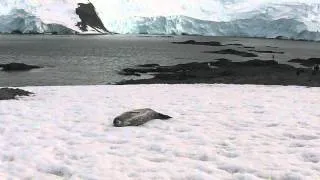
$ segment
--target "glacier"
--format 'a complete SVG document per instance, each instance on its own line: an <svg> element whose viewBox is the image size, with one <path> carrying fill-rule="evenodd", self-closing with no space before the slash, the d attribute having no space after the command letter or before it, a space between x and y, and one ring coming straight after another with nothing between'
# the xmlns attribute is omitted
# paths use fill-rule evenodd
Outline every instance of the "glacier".
<svg viewBox="0 0 320 180"><path fill-rule="evenodd" d="M19 25L24 26L19 28L24 32L29 31L45 32L48 27L65 32L73 31L83 33L76 25L80 20L79 16L75 13L78 3L87 3L91 2L94 6L98 16L105 27L105 32L109 31L124 34L187 34L217 36L229 36L262 37L271 38L282 37L291 39L315 40L320 41L320 1L316 0L258 0L254 1L248 0L178 0L173 2L169 0L109 0L107 1L101 0L3 0L0 3L0 32L5 32L15 28ZM23 9L28 14L23 23L12 23L14 18L17 22L16 16L12 16L13 12ZM99 33L103 29L88 28L88 32L94 32Z"/></svg>
<svg viewBox="0 0 320 180"><path fill-rule="evenodd" d="M320 40L320 33L313 33L307 30L307 26L303 23L292 19L280 19L271 21L264 18L241 19L228 22L222 22L206 21L184 16L169 16L167 17L161 16L159 17L136 17L120 21L112 22L107 25L110 30L119 32L123 34L170 34L174 35L179 34L201 35L218 36L231 36L254 37L276 38L281 36L290 39Z"/></svg>
<svg viewBox="0 0 320 180"><path fill-rule="evenodd" d="M43 22L40 18L33 15L29 13L22 9L13 9L8 15L4 15L0 16L0 32L5 33L10 33L14 32L17 33L34 34L41 33L62 34L73 34L76 32L75 31L69 28L59 24L55 24L53 23L47 24Z"/></svg>

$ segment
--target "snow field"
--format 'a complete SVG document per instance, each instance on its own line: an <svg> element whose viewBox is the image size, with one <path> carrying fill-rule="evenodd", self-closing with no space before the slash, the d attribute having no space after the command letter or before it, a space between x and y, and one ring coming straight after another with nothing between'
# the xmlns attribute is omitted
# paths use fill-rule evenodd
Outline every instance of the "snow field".
<svg viewBox="0 0 320 180"><path fill-rule="evenodd" d="M319 178L320 172L320 89L291 86L218 85L155 85L99 86L29 87L21 88L34 92L34 96L22 97L18 100L0 101L0 179L137 179L220 179L253 180L259 179L304 180ZM114 117L128 110L148 107L173 117L168 121L155 120L139 127L114 128L112 122Z"/></svg>

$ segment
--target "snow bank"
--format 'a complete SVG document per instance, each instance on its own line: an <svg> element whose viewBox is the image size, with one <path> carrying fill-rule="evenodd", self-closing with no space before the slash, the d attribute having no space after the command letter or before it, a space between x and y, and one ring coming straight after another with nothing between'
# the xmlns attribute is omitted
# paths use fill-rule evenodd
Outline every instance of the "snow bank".
<svg viewBox="0 0 320 180"><path fill-rule="evenodd" d="M308 180L319 178L320 172L320 121L320 88L242 85L139 85L135 86L104 86L26 87L22 89L34 92L34 96L21 98L17 100L0 101L0 179L165 179L236 179L240 180L273 179L285 180L292 179ZM140 127L114 128L111 123L114 117L125 111L145 107L149 107L174 117L169 121L154 120Z"/></svg>

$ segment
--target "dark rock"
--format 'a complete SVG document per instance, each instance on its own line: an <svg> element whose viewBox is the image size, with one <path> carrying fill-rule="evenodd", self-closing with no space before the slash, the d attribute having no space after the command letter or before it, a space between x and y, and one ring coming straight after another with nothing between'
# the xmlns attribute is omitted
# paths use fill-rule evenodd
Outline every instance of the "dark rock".
<svg viewBox="0 0 320 180"><path fill-rule="evenodd" d="M209 83L239 84L252 84L275 85L295 85L319 87L320 85L320 76L311 76L312 72L310 68L296 68L287 64L280 64L276 61L270 60L260 60L258 59L241 62L233 62L227 59L222 58L212 62L206 62L200 63L196 62L176 65L172 66L160 66L156 68L144 68L143 70L140 68L131 68L130 71L142 73L154 73L154 77L150 79L126 80L116 84L178 84ZM213 70L209 67L209 65L217 67Z"/></svg>
<svg viewBox="0 0 320 180"><path fill-rule="evenodd" d="M290 61L288 62L298 63L302 65L307 67L311 67L315 65L316 64L320 64L320 58L316 58L302 59L297 58L297 59L288 60Z"/></svg>
<svg viewBox="0 0 320 180"><path fill-rule="evenodd" d="M91 3L86 4L82 3L78 3L78 8L76 8L76 13L79 17L81 20L81 22L79 22L75 25L78 26L80 30L84 32L88 31L88 26L94 29L98 32L103 33L109 33L109 32L105 27L97 13L93 4Z"/></svg>
<svg viewBox="0 0 320 180"><path fill-rule="evenodd" d="M215 66L227 66L231 64L232 62L233 61L224 58L215 59L218 61L211 63Z"/></svg>
<svg viewBox="0 0 320 180"><path fill-rule="evenodd" d="M267 60L261 61L263 60L254 59L256 60L251 60L243 62L241 62L238 64L249 66L268 66L276 65L280 64L276 61L272 60Z"/></svg>
<svg viewBox="0 0 320 180"><path fill-rule="evenodd" d="M26 31L28 32L24 32L23 34L32 35L37 35L44 34L36 31Z"/></svg>
<svg viewBox="0 0 320 180"><path fill-rule="evenodd" d="M181 35L184 36L203 36L199 34L191 34L184 32L182 32Z"/></svg>
<svg viewBox="0 0 320 180"><path fill-rule="evenodd" d="M63 35L69 35L76 34L76 31L62 25L54 23L49 23L51 24L47 24L47 28L46 32L47 34L56 35L60 34Z"/></svg>
<svg viewBox="0 0 320 180"><path fill-rule="evenodd" d="M18 96L28 96L32 94L34 93L32 93L21 89L5 88L0 88L0 100L7 100L14 99Z"/></svg>
<svg viewBox="0 0 320 180"><path fill-rule="evenodd" d="M278 36L274 39L283 40L289 40L289 38L284 36Z"/></svg>
<svg viewBox="0 0 320 180"><path fill-rule="evenodd" d="M184 44L197 45L212 46L224 46L219 42L214 41L204 42L199 42L192 40L186 40L188 41L180 42L171 42L174 44Z"/></svg>
<svg viewBox="0 0 320 180"><path fill-rule="evenodd" d="M132 76L140 76L142 75L138 73L132 70L131 71L128 67L128 69L124 69L117 73L121 75Z"/></svg>
<svg viewBox="0 0 320 180"><path fill-rule="evenodd" d="M223 49L225 50L213 51L205 51L205 53L209 53L222 54L229 54L245 57L257 57L259 56L255 54L242 51L239 51L231 49Z"/></svg>
<svg viewBox="0 0 320 180"><path fill-rule="evenodd" d="M138 67L157 67L161 65L158 64L145 64L141 65L138 65Z"/></svg>
<svg viewBox="0 0 320 180"><path fill-rule="evenodd" d="M229 70L224 70L224 71L217 73L221 76L230 76L235 74L233 71Z"/></svg>
<svg viewBox="0 0 320 180"><path fill-rule="evenodd" d="M37 68L41 68L40 66L30 65L29 65L22 63L11 63L7 64L0 64L0 68L1 67L3 71L26 71Z"/></svg>
<svg viewBox="0 0 320 180"><path fill-rule="evenodd" d="M316 75L317 73L317 71L318 73L320 69L320 65L318 64L317 64L313 66L312 69L312 75Z"/></svg>
<svg viewBox="0 0 320 180"><path fill-rule="evenodd" d="M227 45L240 46L244 46L242 44L238 43L232 43L230 44L224 44Z"/></svg>
<svg viewBox="0 0 320 180"><path fill-rule="evenodd" d="M14 30L10 33L13 34L19 34L19 35L23 34L23 32L19 30Z"/></svg>
<svg viewBox="0 0 320 180"><path fill-rule="evenodd" d="M249 51L261 53L269 53L280 54L284 54L284 52L275 51L267 50L249 50Z"/></svg>
<svg viewBox="0 0 320 180"><path fill-rule="evenodd" d="M125 75L126 74L131 75L137 73L146 73L151 72L156 72L156 69L154 69L154 71L151 70L153 69L143 68L135 68L137 69L131 68L126 68L122 70L118 73L121 75Z"/></svg>
<svg viewBox="0 0 320 180"><path fill-rule="evenodd" d="M134 126L138 126L142 125L147 122L151 120L156 119L166 120L171 118L170 116L160 113L148 108L144 108L146 109L137 109L132 111L126 112L116 117L113 121L113 125L116 127Z"/></svg>
<svg viewBox="0 0 320 180"><path fill-rule="evenodd" d="M296 74L298 77L301 73L306 72L304 70L299 68L300 69L297 69Z"/></svg>

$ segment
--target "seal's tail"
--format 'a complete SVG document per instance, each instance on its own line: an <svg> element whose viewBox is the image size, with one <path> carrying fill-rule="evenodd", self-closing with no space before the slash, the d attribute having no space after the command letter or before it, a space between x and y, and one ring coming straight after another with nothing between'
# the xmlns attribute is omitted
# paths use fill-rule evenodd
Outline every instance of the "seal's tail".
<svg viewBox="0 0 320 180"><path fill-rule="evenodd" d="M164 120L172 118L172 117L169 116L164 114L158 113L158 118Z"/></svg>

